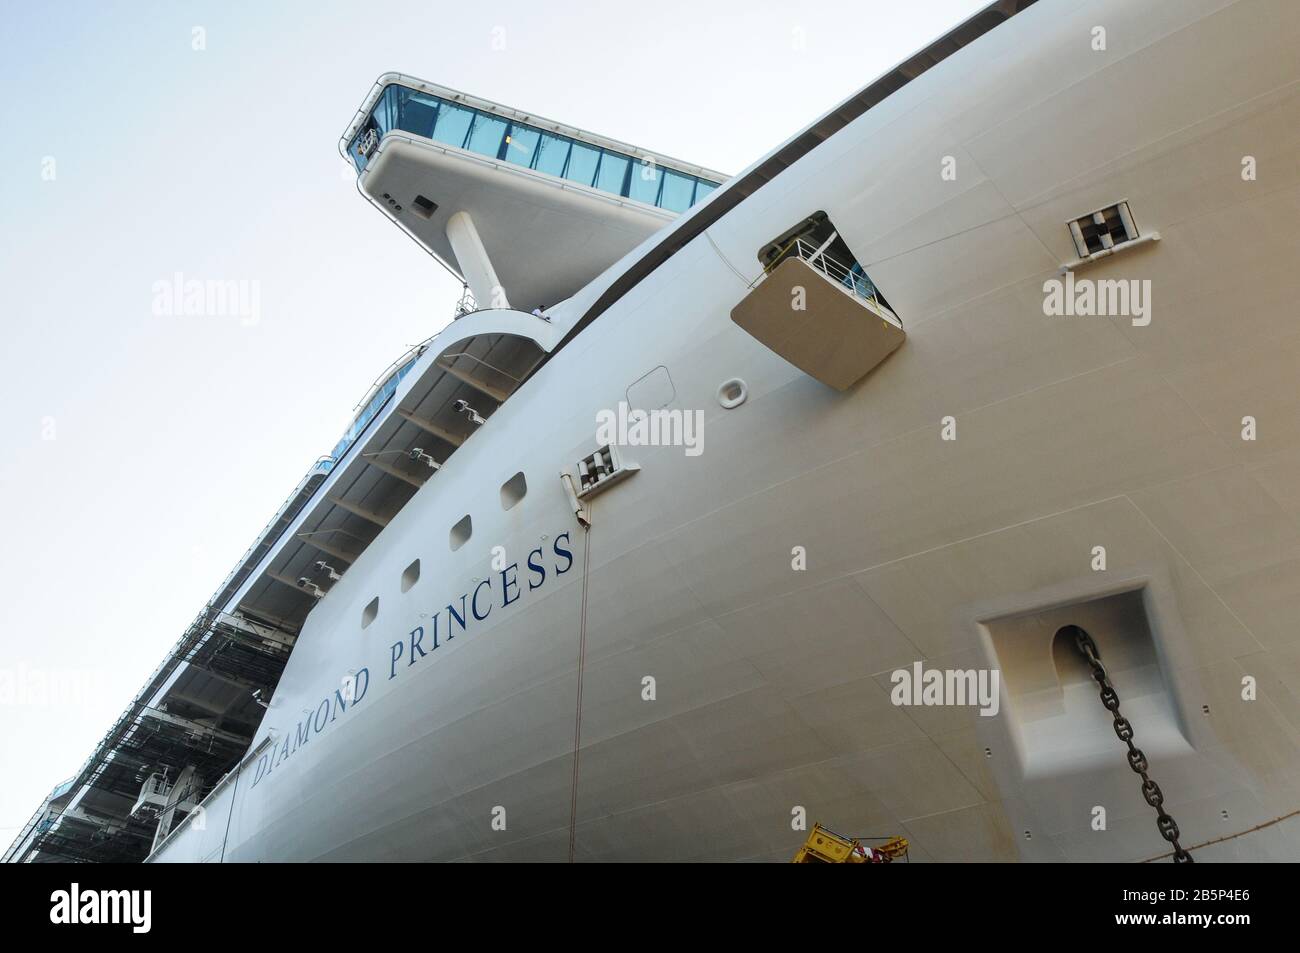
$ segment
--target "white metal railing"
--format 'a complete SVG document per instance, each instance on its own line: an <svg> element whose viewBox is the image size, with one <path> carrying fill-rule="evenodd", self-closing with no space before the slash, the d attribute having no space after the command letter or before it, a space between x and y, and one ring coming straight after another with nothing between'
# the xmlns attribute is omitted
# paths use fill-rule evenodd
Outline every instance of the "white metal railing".
<svg viewBox="0 0 1300 953"><path fill-rule="evenodd" d="M764 270L765 276L786 259L796 256L820 273L847 294L865 303L887 320L901 328L901 322L888 306L880 300L879 293L874 284L858 264L848 266L827 254L824 249L833 241L833 237L819 245L802 237L794 239L782 248Z"/></svg>
<svg viewBox="0 0 1300 953"><path fill-rule="evenodd" d="M151 813L155 813L161 810L166 803L173 787L167 780L164 774L150 774L143 784L136 801L130 812L130 816L134 816L147 806L151 809Z"/></svg>
<svg viewBox="0 0 1300 953"><path fill-rule="evenodd" d="M187 814L180 822L176 823L162 840L154 844L152 850L144 862L149 862L164 847L183 830L188 828L192 822L204 816L204 812L232 782L236 781L246 766L254 761L267 746L277 740L273 734L269 734L255 746L251 747L245 755L219 780L202 800L196 805L196 809Z"/></svg>
<svg viewBox="0 0 1300 953"><path fill-rule="evenodd" d="M802 238L797 238L791 251L815 269L822 272L827 278L843 287L846 291L874 304L879 308L881 305L876 288L859 266L847 266L831 256L812 243Z"/></svg>
<svg viewBox="0 0 1300 953"><path fill-rule="evenodd" d="M478 306L472 294L466 285L463 290L462 294L455 306L453 320L456 320L479 309Z"/></svg>

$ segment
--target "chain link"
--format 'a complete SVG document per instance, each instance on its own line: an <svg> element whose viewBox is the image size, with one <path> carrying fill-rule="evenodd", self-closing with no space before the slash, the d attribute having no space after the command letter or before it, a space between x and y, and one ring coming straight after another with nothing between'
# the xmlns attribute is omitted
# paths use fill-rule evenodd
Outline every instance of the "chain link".
<svg viewBox="0 0 1300 953"><path fill-rule="evenodd" d="M1130 768L1142 778L1142 796L1156 812L1158 829L1161 836L1174 847L1174 863L1191 863L1195 860L1179 843L1180 831L1173 817L1163 809L1164 796L1158 784L1148 776L1149 763L1143 751L1133 743L1134 731L1132 724L1120 712L1120 700L1100 659L1099 650L1090 635L1079 626L1072 626L1076 647L1088 663L1093 679L1098 683L1102 704L1112 714L1115 734L1128 747L1127 758Z"/></svg>

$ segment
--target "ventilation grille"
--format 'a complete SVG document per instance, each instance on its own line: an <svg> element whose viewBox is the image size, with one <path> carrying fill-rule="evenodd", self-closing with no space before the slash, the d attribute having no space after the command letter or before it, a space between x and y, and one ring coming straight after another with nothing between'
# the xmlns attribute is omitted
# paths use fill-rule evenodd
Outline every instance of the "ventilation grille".
<svg viewBox="0 0 1300 953"><path fill-rule="evenodd" d="M1072 221L1069 227L1079 258L1086 258L1138 238L1139 234L1126 200Z"/></svg>
<svg viewBox="0 0 1300 953"><path fill-rule="evenodd" d="M606 445L578 462L577 467L579 478L579 487L580 493L592 489L598 484L611 477L618 469L615 449L611 445Z"/></svg>
<svg viewBox="0 0 1300 953"><path fill-rule="evenodd" d="M616 446L610 444L602 447L578 462L576 467L579 480L577 496L582 499L592 496L617 483L640 470L638 464L623 461Z"/></svg>

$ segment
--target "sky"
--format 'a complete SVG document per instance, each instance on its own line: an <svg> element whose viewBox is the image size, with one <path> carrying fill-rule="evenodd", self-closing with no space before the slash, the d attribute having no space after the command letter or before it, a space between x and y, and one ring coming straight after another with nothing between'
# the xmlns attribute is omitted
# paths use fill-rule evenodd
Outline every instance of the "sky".
<svg viewBox="0 0 1300 953"><path fill-rule="evenodd" d="M726 173L739 172L818 116L985 5L988 0L939 0L611 2L176 2L44 0L5 8L0 63L6 148L0 151L0 768L0 852L54 786L76 771L313 462L337 442L369 387L393 360L450 322L460 284L362 199L336 142L378 75L396 70ZM257 298L239 313L187 314L164 296L179 273L182 281L237 282Z"/></svg>

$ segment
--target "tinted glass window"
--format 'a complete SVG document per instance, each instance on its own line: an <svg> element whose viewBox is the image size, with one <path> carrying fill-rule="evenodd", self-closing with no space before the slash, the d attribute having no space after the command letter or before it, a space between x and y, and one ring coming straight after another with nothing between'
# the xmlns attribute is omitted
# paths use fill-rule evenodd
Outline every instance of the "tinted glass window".
<svg viewBox="0 0 1300 953"><path fill-rule="evenodd" d="M401 91L396 87L390 86L382 94L373 111L372 117L377 133L381 137L396 126L399 108L398 104Z"/></svg>
<svg viewBox="0 0 1300 953"><path fill-rule="evenodd" d="M494 157L498 156L507 125L506 121L489 115L485 113L478 113L474 120L466 147L470 151L483 155Z"/></svg>
<svg viewBox="0 0 1300 953"><path fill-rule="evenodd" d="M562 175L569 151L569 141L544 133L541 136L533 168L558 177Z"/></svg>
<svg viewBox="0 0 1300 953"><path fill-rule="evenodd" d="M434 126L438 103L436 99L420 93L402 90L405 95L399 101L397 125L402 129L427 138L431 137Z"/></svg>
<svg viewBox="0 0 1300 953"><path fill-rule="evenodd" d="M623 194L624 181L631 161L626 157L606 150L601 157L600 163L595 184L597 188L616 194Z"/></svg>
<svg viewBox="0 0 1300 953"><path fill-rule="evenodd" d="M540 131L524 126L515 125L509 130L504 156L507 161L524 166L530 166L540 137Z"/></svg>
<svg viewBox="0 0 1300 953"><path fill-rule="evenodd" d="M590 185L593 181L600 153L598 149L574 142L572 148L567 169L564 175L565 179Z"/></svg>
<svg viewBox="0 0 1300 953"><path fill-rule="evenodd" d="M447 145L461 147L464 141L474 116L474 111L447 103L443 103L439 110L436 124L432 138Z"/></svg>
<svg viewBox="0 0 1300 953"><path fill-rule="evenodd" d="M691 205L695 182L694 177L688 176L668 170L660 170L664 179L662 193L659 204L663 208L677 212L683 212Z"/></svg>
<svg viewBox="0 0 1300 953"><path fill-rule="evenodd" d="M633 166L628 197L652 205L656 203L662 176L661 171L657 166L650 162L637 161Z"/></svg>
<svg viewBox="0 0 1300 953"><path fill-rule="evenodd" d="M720 185L683 173L660 168L651 160L642 160L579 142L520 123L514 123L477 109L453 103L432 95L392 84L381 93L368 119L349 148L349 156L359 169L365 169L367 159L357 152L357 147L371 128L379 137L396 129L520 165L675 212L682 212L710 195Z"/></svg>

